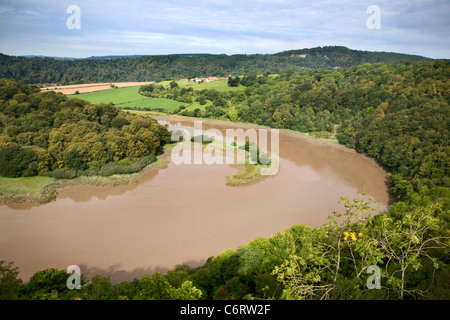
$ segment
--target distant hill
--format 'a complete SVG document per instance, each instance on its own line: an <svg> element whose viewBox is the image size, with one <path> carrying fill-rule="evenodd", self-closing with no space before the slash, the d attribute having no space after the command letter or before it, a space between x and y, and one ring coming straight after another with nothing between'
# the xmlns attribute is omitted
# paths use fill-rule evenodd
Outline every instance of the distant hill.
<svg viewBox="0 0 450 320"><path fill-rule="evenodd" d="M114 59L133 58L138 58L147 56L149 55L111 55L107 56L92 56L85 59L108 60ZM186 53L184 54L171 54L169 55L178 56L201 56L210 55L212 54L198 53L194 53L188 54L190 53Z"/></svg>
<svg viewBox="0 0 450 320"><path fill-rule="evenodd" d="M367 63L377 63L381 62L390 63L410 61L412 62L427 61L431 61L434 59L427 58L422 56L405 54L388 52L375 52L354 50L341 46L327 46L325 47L318 47L309 49L293 50L286 51L276 54L276 56L283 57L287 57L300 59L304 59L305 64L313 64L322 66L323 68L344 67L349 67L355 65L359 65Z"/></svg>
<svg viewBox="0 0 450 320"><path fill-rule="evenodd" d="M416 62L434 60L424 57L405 54L381 52L373 52L354 50L340 46L330 46L307 49L285 51L276 54L226 55L203 54L199 53L189 54L142 56L105 56L80 59L41 57L16 57L0 54L0 78L8 78L29 84L57 83L62 84L92 83L99 82L152 81L160 79L202 77L214 75L219 76L227 76L231 74L298 72L307 69L329 69L352 66L361 64L382 62L391 63L407 61Z"/></svg>

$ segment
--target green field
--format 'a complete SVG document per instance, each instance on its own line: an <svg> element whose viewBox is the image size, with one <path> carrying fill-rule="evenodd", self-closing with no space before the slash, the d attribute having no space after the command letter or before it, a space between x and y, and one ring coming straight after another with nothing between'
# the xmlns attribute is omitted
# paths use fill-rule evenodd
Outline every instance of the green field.
<svg viewBox="0 0 450 320"><path fill-rule="evenodd" d="M178 102L173 100L161 98L151 98L140 95L138 92L140 86L135 86L133 87L127 87L94 92L69 95L69 97L75 97L94 103L111 103L120 108L130 108L141 109L145 108L156 109L165 109L171 112L186 103Z"/></svg>
<svg viewBox="0 0 450 320"><path fill-rule="evenodd" d="M151 98L140 95L138 91L140 86L134 86L86 93L69 95L69 97L79 98L94 103L111 103L120 108L129 109L134 109L138 110L143 109L164 109L169 111L173 111L181 106L186 106L188 110L194 110L198 108L203 111L205 107L213 103L209 100L205 105L201 105L197 102L187 105L185 103L163 98ZM178 80L177 82L180 87L193 88L196 90L213 89L220 91L236 91L243 90L244 86L234 87L229 87L226 80L220 80L202 83L196 83L185 80ZM171 81L164 81L158 84L168 87Z"/></svg>
<svg viewBox="0 0 450 320"><path fill-rule="evenodd" d="M50 184L55 182L54 178L38 176L32 177L22 177L16 178L0 177L0 194L33 194L38 195L42 194L44 189Z"/></svg>
<svg viewBox="0 0 450 320"><path fill-rule="evenodd" d="M49 202L52 198L52 192L46 192L48 188L56 182L56 179L50 177L38 176L34 176L32 177L20 177L16 178L0 177L0 203L18 203L23 202L40 203Z"/></svg>
<svg viewBox="0 0 450 320"><path fill-rule="evenodd" d="M232 87L228 86L228 80L224 79L220 80L212 81L210 82L196 83L190 81L184 80L180 80L176 81L180 87L184 87L189 88L191 87L195 89L195 90L214 89L218 91L240 91L244 90L244 86L240 85L237 87ZM171 81L164 81L156 84L157 85L162 85L166 87L168 87Z"/></svg>

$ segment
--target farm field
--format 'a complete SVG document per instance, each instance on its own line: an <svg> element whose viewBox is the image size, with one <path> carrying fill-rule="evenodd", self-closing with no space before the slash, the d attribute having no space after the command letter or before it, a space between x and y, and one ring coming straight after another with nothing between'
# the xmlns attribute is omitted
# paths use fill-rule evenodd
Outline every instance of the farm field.
<svg viewBox="0 0 450 320"><path fill-rule="evenodd" d="M242 91L245 87L241 85L237 87L232 87L228 86L228 80L226 79L216 80L216 81L196 83L188 80L189 79L182 79L176 81L180 87L184 87L188 88L192 87L196 90L210 89L214 89L220 91ZM157 84L163 85L168 87L171 81L164 81Z"/></svg>
<svg viewBox="0 0 450 320"><path fill-rule="evenodd" d="M73 85L59 86L55 85L53 86L49 86L41 88L41 91L47 91L51 90L56 92L60 92L68 95L75 94L76 91L83 93L99 91L112 89L111 84L118 88L137 86L154 83L153 80L149 82L125 82L103 83L79 84Z"/></svg>
<svg viewBox="0 0 450 320"><path fill-rule="evenodd" d="M185 103L163 98L151 98L140 95L138 92L140 85L119 87L115 89L111 89L108 83L108 88L100 91L95 91L76 94L71 94L68 96L79 98L94 103L112 103L119 108L130 109L164 109L169 111L173 111L179 107L185 105L187 110L194 110L198 108L203 111L207 106L213 104L209 100L205 105L201 105L197 102L187 105ZM220 80L202 83L194 83L186 79L182 79L177 81L176 81L180 87L193 88L196 90L213 89L220 91L234 91L243 90L244 86L234 87L229 87L226 80ZM158 84L168 87L171 81L164 81ZM85 86L86 91L89 85L90 88L97 88L93 83ZM147 84L149 83L141 83L141 85ZM99 86L103 84L98 84Z"/></svg>
<svg viewBox="0 0 450 320"><path fill-rule="evenodd" d="M140 95L138 92L140 86L135 86L131 87L126 87L108 90L68 95L71 97L79 98L94 103L111 103L120 108L129 108L142 109L146 108L155 109L165 109L169 111L173 111L186 103L178 102L173 100L161 98L151 98Z"/></svg>

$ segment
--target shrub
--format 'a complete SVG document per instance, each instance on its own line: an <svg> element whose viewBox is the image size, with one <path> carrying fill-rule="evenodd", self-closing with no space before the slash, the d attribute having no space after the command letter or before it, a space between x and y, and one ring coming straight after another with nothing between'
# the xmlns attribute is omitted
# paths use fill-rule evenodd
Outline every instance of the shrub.
<svg viewBox="0 0 450 320"><path fill-rule="evenodd" d="M70 169L58 169L51 171L47 172L47 176L52 177L58 179L73 179L81 175L82 172L76 170Z"/></svg>
<svg viewBox="0 0 450 320"><path fill-rule="evenodd" d="M129 164L129 160L121 164L119 163L110 163L103 166L97 173L98 175L105 176L110 176L116 174L129 174L137 172L141 170L150 164L157 160L155 155L149 155L142 158L136 162Z"/></svg>
<svg viewBox="0 0 450 320"><path fill-rule="evenodd" d="M24 148L16 144L10 144L0 149L0 175L7 177L19 177L23 176L26 171L26 176L33 175L33 172L29 172L34 169L29 165L37 160L37 156L32 150Z"/></svg>
<svg viewBox="0 0 450 320"><path fill-rule="evenodd" d="M119 130L122 129L123 126L128 125L131 123L126 119L124 117L118 116L111 121L111 127L119 129Z"/></svg>
<svg viewBox="0 0 450 320"><path fill-rule="evenodd" d="M310 135L315 138L324 139L330 139L331 137L331 133L326 131L318 131L316 132L311 132Z"/></svg>
<svg viewBox="0 0 450 320"><path fill-rule="evenodd" d="M39 299L43 295L50 293L53 291L60 293L67 292L68 290L66 283L69 276L66 271L60 270L54 268L51 268L36 272L30 279L24 290L25 294L33 299Z"/></svg>
<svg viewBox="0 0 450 320"><path fill-rule="evenodd" d="M19 273L18 268L13 266L13 262L7 262L3 260L0 260L0 300L4 300L15 299L17 298L17 293L22 284L22 280L18 276Z"/></svg>
<svg viewBox="0 0 450 320"><path fill-rule="evenodd" d="M197 143L208 144L212 142L214 140L208 136L204 135L199 135L191 138L191 142Z"/></svg>
<svg viewBox="0 0 450 320"><path fill-rule="evenodd" d="M76 149L71 149L66 155L64 159L64 162L67 167L71 169L80 170L84 170L88 167L87 166L78 150Z"/></svg>

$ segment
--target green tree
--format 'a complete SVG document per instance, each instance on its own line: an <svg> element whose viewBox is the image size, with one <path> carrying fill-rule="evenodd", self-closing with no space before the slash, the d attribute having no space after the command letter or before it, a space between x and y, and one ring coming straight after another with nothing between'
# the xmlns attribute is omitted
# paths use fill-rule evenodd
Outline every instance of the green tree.
<svg viewBox="0 0 450 320"><path fill-rule="evenodd" d="M422 298L428 289L420 289L413 282L418 281L414 276L430 262L432 273L432 277L428 279L430 285L433 283L436 270L442 267L443 263L439 261L436 255L436 251L444 251L448 257L449 249L450 237L440 236L447 230L445 222L440 217L444 215L438 213L443 209L439 203L427 206L409 212L405 212L400 219L394 219L388 215L382 215L377 218L375 231L379 249L385 257L386 263L383 274L386 278L386 285L397 295L398 299L405 299L406 296L414 298Z"/></svg>
<svg viewBox="0 0 450 320"><path fill-rule="evenodd" d="M178 87L178 83L175 81L171 81L170 84L169 83L171 89Z"/></svg>
<svg viewBox="0 0 450 320"><path fill-rule="evenodd" d="M202 296L202 291L195 287L191 281L187 280L183 282L179 288L175 289L175 293L173 298L179 300L199 300Z"/></svg>
<svg viewBox="0 0 450 320"><path fill-rule="evenodd" d="M175 288L173 288L163 274L159 273L155 273L155 274L143 276L140 280L140 284L141 290L135 295L135 299L142 300L169 300L174 299L175 295Z"/></svg>
<svg viewBox="0 0 450 320"><path fill-rule="evenodd" d="M118 296L110 279L110 276L96 275L93 278L83 285L78 294L84 298L82 299L91 300L113 300L118 298Z"/></svg>
<svg viewBox="0 0 450 320"><path fill-rule="evenodd" d="M228 116L230 120L234 122L238 120L239 115L236 109L234 108L236 107L232 107L228 112Z"/></svg>
<svg viewBox="0 0 450 320"><path fill-rule="evenodd" d="M228 83L227 81L228 86L232 87L236 87L239 86L240 82L240 78L238 76L234 77L230 76L228 79Z"/></svg>
<svg viewBox="0 0 450 320"><path fill-rule="evenodd" d="M3 147L0 146L0 175L7 177L16 177L36 175L37 171L37 162L36 164L37 156L31 149L27 149L16 144L10 144ZM34 162L35 166L31 166Z"/></svg>
<svg viewBox="0 0 450 320"><path fill-rule="evenodd" d="M121 130L123 126L127 125L131 124L130 123L127 119L122 116L116 116L111 122L111 127L114 128Z"/></svg>
<svg viewBox="0 0 450 320"><path fill-rule="evenodd" d="M313 229L300 240L301 246L292 249L295 253L280 266L275 267L274 272L284 286L282 298L289 299L358 299L365 295L378 299L397 296L398 299L403 299L407 296L417 298L424 297L426 290L417 288L417 282L433 282L433 279L420 279L420 274L426 266L435 272L443 262L439 262L438 256L448 254L449 238L441 235L445 229L445 224L436 213L440 205L433 205L406 213L399 219L395 219L387 213L381 214L374 217L362 216L363 212L378 212L372 208L373 200L355 199L352 204L346 199L342 199L346 209L345 213L335 212L330 218L330 222L319 228ZM378 266L382 269L382 290L369 291L363 278L368 267L373 265Z"/></svg>
<svg viewBox="0 0 450 320"><path fill-rule="evenodd" d="M14 267L14 262L7 262L3 260L0 260L0 300L10 300L17 299L19 291L22 285L22 280L18 278L19 270L18 272L18 267Z"/></svg>
<svg viewBox="0 0 450 320"><path fill-rule="evenodd" d="M200 298L202 294L200 290L195 287L191 281L187 280L183 282L179 288L174 288L163 274L159 273L156 273L151 275L146 275L141 278L140 283L141 290L136 294L134 298L140 300L174 300L178 299L187 300L195 300Z"/></svg>
<svg viewBox="0 0 450 320"><path fill-rule="evenodd" d="M69 291L67 287L67 280L69 275L66 271L60 270L53 268L49 268L44 270L36 272L30 279L26 285L24 289L24 293L28 298L33 299L50 299L48 298L58 299Z"/></svg>
<svg viewBox="0 0 450 320"><path fill-rule="evenodd" d="M85 170L87 167L86 163L83 161L83 157L82 156L77 149L71 149L66 155L64 158L64 162L66 166L72 169L79 170Z"/></svg>

